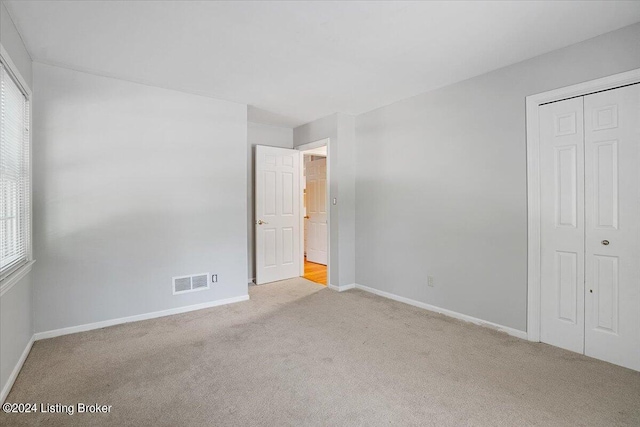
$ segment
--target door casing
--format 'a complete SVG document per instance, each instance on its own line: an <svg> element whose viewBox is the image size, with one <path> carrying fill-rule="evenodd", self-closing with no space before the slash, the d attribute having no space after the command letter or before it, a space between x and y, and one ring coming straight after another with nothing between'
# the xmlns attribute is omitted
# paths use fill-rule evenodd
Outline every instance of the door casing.
<svg viewBox="0 0 640 427"><path fill-rule="evenodd" d="M331 228L332 224L331 219L331 213L333 204L331 202L331 177L332 173L330 155L331 157L331 142L330 138L325 138L320 140L304 144L295 147L293 148L300 151L300 161L302 165L304 161L303 157L305 151L325 146L327 147L326 160L326 187L327 209L327 284L330 289L331 287ZM300 254L304 254L304 218L300 214L300 227L301 231L300 248ZM300 212L303 212L303 207L304 199L302 193L304 187L303 182L305 178L302 172L300 174ZM301 256L300 267L300 276L304 276L304 256Z"/></svg>

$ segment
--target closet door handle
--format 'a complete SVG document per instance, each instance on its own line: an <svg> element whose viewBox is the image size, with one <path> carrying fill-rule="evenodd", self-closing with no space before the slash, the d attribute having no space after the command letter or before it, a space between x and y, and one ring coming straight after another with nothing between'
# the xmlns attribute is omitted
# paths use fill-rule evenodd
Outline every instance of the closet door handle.
<svg viewBox="0 0 640 427"><path fill-rule="evenodd" d="M603 240L601 243L602 245L607 246L611 243L607 240Z"/></svg>

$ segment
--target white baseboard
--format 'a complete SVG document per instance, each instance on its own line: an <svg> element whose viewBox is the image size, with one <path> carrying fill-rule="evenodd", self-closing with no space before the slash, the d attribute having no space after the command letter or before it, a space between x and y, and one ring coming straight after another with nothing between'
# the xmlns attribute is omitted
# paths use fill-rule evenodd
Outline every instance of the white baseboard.
<svg viewBox="0 0 640 427"><path fill-rule="evenodd" d="M330 284L329 283L328 288L333 290L335 291L342 292L347 290L356 288L356 284L350 284L339 286Z"/></svg>
<svg viewBox="0 0 640 427"><path fill-rule="evenodd" d="M481 326L496 330L521 339L527 339L527 332L508 327L449 310L393 294L373 288L358 284L356 284L355 287L364 291L407 304L441 314Z"/></svg>
<svg viewBox="0 0 640 427"><path fill-rule="evenodd" d="M145 320L193 311L208 308L249 300L249 295L242 296L213 301L187 306L148 313L98 322L76 326L35 333L35 340L40 340L81 332L103 328L120 324Z"/></svg>
<svg viewBox="0 0 640 427"><path fill-rule="evenodd" d="M35 336L32 336L15 366L10 375L0 394L0 404L4 403L21 369L29 354L33 344L35 340Z"/></svg>

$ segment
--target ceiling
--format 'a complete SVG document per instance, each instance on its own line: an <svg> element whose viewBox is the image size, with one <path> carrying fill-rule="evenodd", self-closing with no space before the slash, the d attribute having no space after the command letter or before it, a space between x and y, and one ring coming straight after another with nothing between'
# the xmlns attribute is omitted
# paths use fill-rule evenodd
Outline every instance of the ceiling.
<svg viewBox="0 0 640 427"><path fill-rule="evenodd" d="M288 127L293 127L336 112L356 115L420 93L459 81L566 46L640 21L640 2L588 1L434 2L216 2L164 1L111 2L106 1L10 1L5 3L35 61L192 93L248 104L250 121Z"/></svg>

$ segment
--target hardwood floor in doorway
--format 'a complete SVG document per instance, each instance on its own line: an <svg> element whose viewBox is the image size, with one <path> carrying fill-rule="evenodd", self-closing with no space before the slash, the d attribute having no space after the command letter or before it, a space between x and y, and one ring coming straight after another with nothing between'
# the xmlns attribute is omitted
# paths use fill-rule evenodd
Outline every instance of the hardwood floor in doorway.
<svg viewBox="0 0 640 427"><path fill-rule="evenodd" d="M304 278L323 285L327 286L327 266L307 261L305 256L304 273Z"/></svg>

